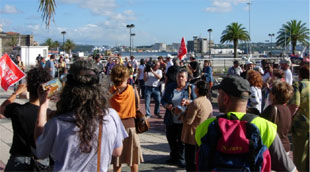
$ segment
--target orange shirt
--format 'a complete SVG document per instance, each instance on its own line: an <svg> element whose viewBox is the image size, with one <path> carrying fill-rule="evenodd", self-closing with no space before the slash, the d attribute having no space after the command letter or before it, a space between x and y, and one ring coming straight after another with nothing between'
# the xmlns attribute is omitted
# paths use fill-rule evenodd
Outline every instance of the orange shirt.
<svg viewBox="0 0 310 172"><path fill-rule="evenodd" d="M128 85L126 89L121 93L117 93L112 96L110 100L110 103L111 107L117 111L121 119L123 119L135 117L136 113L135 95L133 87L130 85ZM114 86L112 86L110 90L110 91L112 94L116 91L116 87Z"/></svg>

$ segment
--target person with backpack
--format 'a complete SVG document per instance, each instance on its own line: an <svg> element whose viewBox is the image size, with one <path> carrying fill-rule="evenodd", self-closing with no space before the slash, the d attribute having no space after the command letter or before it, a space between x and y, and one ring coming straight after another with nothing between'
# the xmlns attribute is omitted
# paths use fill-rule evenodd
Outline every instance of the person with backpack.
<svg viewBox="0 0 310 172"><path fill-rule="evenodd" d="M225 114L216 118L209 118L197 127L195 137L197 143L199 147L197 163L198 171L271 171L271 169L275 171L297 171L295 166L291 159L287 155L285 150L277 133L277 126L269 121L254 115L246 113L247 103L251 91L249 82L246 80L238 76L230 76L223 79L219 85L213 87L213 89L218 89L218 103L219 111Z"/></svg>

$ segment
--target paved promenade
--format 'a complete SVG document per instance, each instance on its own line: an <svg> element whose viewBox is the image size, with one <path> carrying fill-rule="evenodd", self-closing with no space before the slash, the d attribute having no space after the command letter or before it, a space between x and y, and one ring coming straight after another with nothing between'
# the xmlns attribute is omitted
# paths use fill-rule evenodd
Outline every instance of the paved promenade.
<svg viewBox="0 0 310 172"><path fill-rule="evenodd" d="M169 152L169 148L165 134L165 127L163 123L163 118L165 110L161 106L161 111L160 111L162 118L160 119L153 117L149 119L151 125L151 129L143 134L139 134L144 159L144 163L140 164L139 171L185 171L185 169L179 168L177 166L169 165L165 164L165 162L168 158ZM9 150L12 143L12 139L13 133L12 127L10 119L0 119L0 172L3 171L5 165L9 157ZM12 93L12 89L9 89L7 93L2 89L0 89L0 104L8 98ZM16 99L15 102L22 103L26 102L28 99ZM142 98L140 107L143 112L145 111L144 105L144 101ZM124 166L123 171L130 171L130 167ZM154 104L151 104L151 112L153 112Z"/></svg>

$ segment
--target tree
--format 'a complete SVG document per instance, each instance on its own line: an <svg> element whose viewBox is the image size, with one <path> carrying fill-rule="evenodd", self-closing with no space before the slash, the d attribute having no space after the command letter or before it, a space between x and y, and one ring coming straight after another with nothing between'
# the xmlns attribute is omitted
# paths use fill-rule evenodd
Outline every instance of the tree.
<svg viewBox="0 0 310 172"><path fill-rule="evenodd" d="M54 17L55 13L56 4L55 0L40 0L39 9L37 10L41 12L41 16L46 25L47 29L49 27L51 19L53 21L54 21Z"/></svg>
<svg viewBox="0 0 310 172"><path fill-rule="evenodd" d="M54 41L50 38L48 38L44 43L44 45L48 46L50 50L51 49L54 48Z"/></svg>
<svg viewBox="0 0 310 172"><path fill-rule="evenodd" d="M65 51L71 55L71 51L75 48L75 45L73 41L69 39L67 39L64 45L64 47Z"/></svg>
<svg viewBox="0 0 310 172"><path fill-rule="evenodd" d="M57 49L57 51L59 51L60 44L59 41L54 41L53 47ZM60 52L58 52L58 53L59 53Z"/></svg>
<svg viewBox="0 0 310 172"><path fill-rule="evenodd" d="M222 33L221 39L220 42L222 43L229 42L233 42L234 50L234 58L238 57L237 56L238 41L240 40L243 41L249 41L250 39L250 37L248 33L242 25L235 22L234 21L231 25L227 25L225 30Z"/></svg>
<svg viewBox="0 0 310 172"><path fill-rule="evenodd" d="M293 54L295 55L295 49L298 42L299 42L305 46L309 46L309 28L306 27L306 23L302 23L301 21L292 20L284 24L283 24L281 29L278 31L278 35L276 39L277 39L276 43L278 46L282 46L285 47L285 45L289 45L289 43L291 43L292 53Z"/></svg>
<svg viewBox="0 0 310 172"><path fill-rule="evenodd" d="M16 45L17 47L18 42L16 36L12 35L12 36L9 42L8 41L8 45L12 47L12 50Z"/></svg>

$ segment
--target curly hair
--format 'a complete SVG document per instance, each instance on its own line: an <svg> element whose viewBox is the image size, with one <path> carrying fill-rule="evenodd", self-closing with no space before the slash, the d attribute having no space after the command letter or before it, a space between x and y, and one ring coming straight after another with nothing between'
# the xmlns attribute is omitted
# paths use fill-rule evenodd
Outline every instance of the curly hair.
<svg viewBox="0 0 310 172"><path fill-rule="evenodd" d="M117 65L113 67L111 71L111 79L115 86L120 86L123 82L129 78L130 73L127 67L121 65Z"/></svg>
<svg viewBox="0 0 310 172"><path fill-rule="evenodd" d="M198 80L195 84L196 88L198 88L198 92L199 96L206 96L208 93L208 88L209 86L207 82L203 80Z"/></svg>
<svg viewBox="0 0 310 172"><path fill-rule="evenodd" d="M247 79L249 82L251 86L253 86L257 87L262 88L263 84L263 82L262 77L260 73L254 70L249 70L247 73Z"/></svg>
<svg viewBox="0 0 310 172"><path fill-rule="evenodd" d="M32 69L27 72L27 79L26 77L27 83L27 89L32 97L33 98L38 98L38 96L37 92L38 88L41 84L45 83L50 80L52 79L52 77L49 72L48 70L44 69L41 67L37 67Z"/></svg>
<svg viewBox="0 0 310 172"><path fill-rule="evenodd" d="M99 83L98 72L96 65L88 61L83 60L79 60L72 64L67 77L67 81L65 86L60 96L60 100L57 104L57 109L56 114L59 115L64 114L70 112L74 112L76 121L75 123L79 129L78 134L80 142L79 149L80 147L81 152L88 153L91 151L96 139L95 134L94 134L98 126L98 121L102 121L102 119L105 114L108 107L108 98L109 94L107 90Z"/></svg>
<svg viewBox="0 0 310 172"><path fill-rule="evenodd" d="M283 81L279 80L275 80L272 85L271 93L275 96L274 97L273 103L276 104L284 104L288 102L292 96L293 94L293 87L291 86L287 83Z"/></svg>

